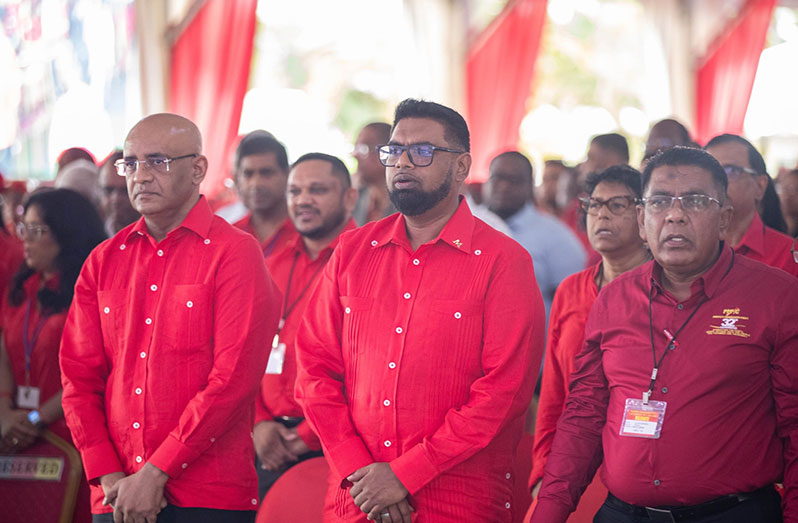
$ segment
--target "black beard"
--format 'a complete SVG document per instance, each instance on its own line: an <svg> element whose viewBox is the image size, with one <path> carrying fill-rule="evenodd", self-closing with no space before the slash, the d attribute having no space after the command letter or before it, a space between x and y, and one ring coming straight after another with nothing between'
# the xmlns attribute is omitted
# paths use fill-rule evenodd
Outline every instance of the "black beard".
<svg viewBox="0 0 798 523"><path fill-rule="evenodd" d="M389 190L389 198L392 203L400 213L406 216L418 216L428 211L445 198L450 193L453 176L453 171L450 169L440 186L432 190L427 192L417 189L397 189Z"/></svg>
<svg viewBox="0 0 798 523"><path fill-rule="evenodd" d="M317 239L324 238L343 223L346 218L346 210L341 201L341 206L338 212L330 217L316 228L306 231L298 231L301 236L311 239Z"/></svg>

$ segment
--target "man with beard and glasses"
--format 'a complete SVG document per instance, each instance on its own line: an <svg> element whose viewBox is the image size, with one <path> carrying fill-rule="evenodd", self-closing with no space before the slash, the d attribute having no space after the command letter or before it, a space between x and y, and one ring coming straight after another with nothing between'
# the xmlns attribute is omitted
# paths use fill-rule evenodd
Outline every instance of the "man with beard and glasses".
<svg viewBox="0 0 798 523"><path fill-rule="evenodd" d="M246 216L234 223L235 226L254 235L260 243L265 258L297 240L297 233L287 214L285 194L289 166L285 148L270 132L257 130L248 134L241 139L234 156L234 178L236 189L243 204L249 212Z"/></svg>
<svg viewBox="0 0 798 523"><path fill-rule="evenodd" d="M397 106L390 143L379 147L391 200L400 213L343 235L316 288L296 340L298 373L296 395L310 424L319 436L331 470L324 521L363 522L364 516L384 522L434 521L439 522L508 522L512 520L513 462L542 353L545 315L530 256L520 245L473 216L459 190L468 175L471 163L468 128L462 116L450 108L431 102L408 99Z"/></svg>
<svg viewBox="0 0 798 523"><path fill-rule="evenodd" d="M259 477L259 492L261 500L272 484L289 468L302 460L321 455L321 446L317 437L303 418L302 409L293 397L296 378L296 361L294 347L296 333L320 273L330 258L342 232L357 227L351 217L358 193L352 186L349 173L341 159L322 153L308 153L299 158L293 165L289 174L287 195L288 213L299 235L291 244L275 253L267 259L269 271L284 297L279 331L273 342L268 364L257 399L253 433L257 460L256 465Z"/></svg>

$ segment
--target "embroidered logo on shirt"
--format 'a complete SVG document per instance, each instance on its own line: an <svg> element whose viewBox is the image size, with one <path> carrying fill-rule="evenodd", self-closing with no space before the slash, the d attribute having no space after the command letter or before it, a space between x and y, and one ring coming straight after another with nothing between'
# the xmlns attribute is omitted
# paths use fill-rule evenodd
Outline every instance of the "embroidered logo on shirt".
<svg viewBox="0 0 798 523"><path fill-rule="evenodd" d="M740 308L726 308L721 315L713 315L712 318L720 320L720 325L710 325L711 329L705 332L711 335L729 335L746 338L751 336L742 329L747 326L738 322L741 320L747 320L750 318L741 315Z"/></svg>
<svg viewBox="0 0 798 523"><path fill-rule="evenodd" d="M462 243L459 239L455 239L453 242L453 244L459 248L461 248L462 247Z"/></svg>

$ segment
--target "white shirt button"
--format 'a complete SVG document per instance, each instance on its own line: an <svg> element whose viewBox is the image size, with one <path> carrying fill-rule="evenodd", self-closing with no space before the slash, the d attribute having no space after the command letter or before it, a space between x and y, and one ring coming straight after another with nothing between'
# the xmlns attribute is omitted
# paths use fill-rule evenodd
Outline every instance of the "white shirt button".
<svg viewBox="0 0 798 523"><path fill-rule="evenodd" d="M253 505L257 505L257 499L253 498L252 497L251 502Z"/></svg>
<svg viewBox="0 0 798 523"><path fill-rule="evenodd" d="M162 257L164 254L163 250L160 249L157 251L157 255L160 257Z"/></svg>
<svg viewBox="0 0 798 523"><path fill-rule="evenodd" d="M152 286L151 284L151 288L150 286L151 291L157 291L158 288L157 285L153 284Z"/></svg>
<svg viewBox="0 0 798 523"><path fill-rule="evenodd" d="M142 351L140 354L140 358L144 359L145 357L146 359L146 352Z"/></svg>
<svg viewBox="0 0 798 523"><path fill-rule="evenodd" d="M110 313L110 309L109 307L105 307L103 310L103 311L105 314L109 314Z"/></svg>
<svg viewBox="0 0 798 523"><path fill-rule="evenodd" d="M396 327L396 329L395 330L397 334L401 334L403 331L404 330L400 327Z"/></svg>
<svg viewBox="0 0 798 523"><path fill-rule="evenodd" d="M420 261L417 259L413 259L413 264L417 266L418 265L420 264Z"/></svg>
<svg viewBox="0 0 798 523"><path fill-rule="evenodd" d="M383 405L387 407L388 405L389 407L391 403L389 399L388 401L387 399L383 401Z"/></svg>
<svg viewBox="0 0 798 523"><path fill-rule="evenodd" d="M142 392L143 392L141 388L136 388L135 390L135 394L138 395L142 394Z"/></svg>
<svg viewBox="0 0 798 523"><path fill-rule="evenodd" d="M140 424L138 422L134 422L132 425L134 429L138 429L140 428Z"/></svg>
<svg viewBox="0 0 798 523"><path fill-rule="evenodd" d="M511 473L507 472L505 477L509 480L511 477Z"/></svg>
<svg viewBox="0 0 798 523"><path fill-rule="evenodd" d="M505 504L505 508L508 509L510 509L511 505L509 502L506 502Z"/></svg>
<svg viewBox="0 0 798 523"><path fill-rule="evenodd" d="M383 442L385 447L390 447L392 445L391 441L387 440Z"/></svg>
<svg viewBox="0 0 798 523"><path fill-rule="evenodd" d="M204 241L205 246L206 245L209 245L211 242L211 240L206 238Z"/></svg>
<svg viewBox="0 0 798 523"><path fill-rule="evenodd" d="M124 244L120 245L120 250L125 250L126 246L127 245Z"/></svg>
<svg viewBox="0 0 798 523"><path fill-rule="evenodd" d="M188 464L186 463L184 463L181 465L183 469L186 469L188 466Z"/></svg>
<svg viewBox="0 0 798 523"><path fill-rule="evenodd" d="M213 437L211 437L210 440L211 443L215 442L215 438Z"/></svg>
<svg viewBox="0 0 798 523"><path fill-rule="evenodd" d="M391 369L395 369L396 367L396 363L394 362L389 362L388 367Z"/></svg>
<svg viewBox="0 0 798 523"><path fill-rule="evenodd" d="M152 319L150 318L146 318L145 320L145 324L147 325L151 325L152 323Z"/></svg>
<svg viewBox="0 0 798 523"><path fill-rule="evenodd" d="M351 313L351 311L350 307L346 307L345 309L345 313L347 314Z"/></svg>
<svg viewBox="0 0 798 523"><path fill-rule="evenodd" d="M378 241L374 240L371 243L372 246L376 246L378 245Z"/></svg>
<svg viewBox="0 0 798 523"><path fill-rule="evenodd" d="M404 293L404 296L403 294L404 299L409 299L411 298L411 294L409 293Z"/></svg>
<svg viewBox="0 0 798 523"><path fill-rule="evenodd" d="M482 251L480 249L476 249L474 252L474 254L478 256L481 255Z"/></svg>
<svg viewBox="0 0 798 523"><path fill-rule="evenodd" d="M137 456L135 459L135 460L137 463L141 463L143 460L144 459L140 456Z"/></svg>
<svg viewBox="0 0 798 523"><path fill-rule="evenodd" d="M459 312L455 312L454 315L454 316L456 319L460 319L462 316L463 315Z"/></svg>
<svg viewBox="0 0 798 523"><path fill-rule="evenodd" d="M655 486L659 486L661 484L660 480L656 479L657 480L653 480L655 481L653 482Z"/></svg>
<svg viewBox="0 0 798 523"><path fill-rule="evenodd" d="M193 302L191 301L187 301L186 305L188 308L192 308L193 306Z"/></svg>

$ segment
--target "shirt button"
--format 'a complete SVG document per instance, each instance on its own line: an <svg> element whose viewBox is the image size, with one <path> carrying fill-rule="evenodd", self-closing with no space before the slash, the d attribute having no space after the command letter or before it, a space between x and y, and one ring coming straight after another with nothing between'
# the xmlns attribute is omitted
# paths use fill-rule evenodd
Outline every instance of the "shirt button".
<svg viewBox="0 0 798 523"><path fill-rule="evenodd" d="M404 296L403 294L404 299L409 299L411 298L411 294L409 293L404 293Z"/></svg>
<svg viewBox="0 0 798 523"><path fill-rule="evenodd" d="M151 325L152 323L152 319L150 318L146 318L145 320L145 324L147 325Z"/></svg>
<svg viewBox="0 0 798 523"><path fill-rule="evenodd" d="M347 314L351 313L351 311L350 307L346 307L345 309L345 313Z"/></svg>
<svg viewBox="0 0 798 523"><path fill-rule="evenodd" d="M150 286L151 291L157 291L158 288L157 285L153 284L152 286L151 284L151 288Z"/></svg>
<svg viewBox="0 0 798 523"><path fill-rule="evenodd" d="M420 261L417 259L413 259L413 264L417 266L418 265L420 264Z"/></svg>
<svg viewBox="0 0 798 523"><path fill-rule="evenodd" d="M126 246L127 245L124 244L120 245L120 250L125 250Z"/></svg>
<svg viewBox="0 0 798 523"><path fill-rule="evenodd" d="M144 359L145 357L146 359L146 352L142 351L140 354L140 358Z"/></svg>
<svg viewBox="0 0 798 523"><path fill-rule="evenodd" d="M141 463L143 460L144 459L140 456L137 456L135 459L135 460L137 463Z"/></svg>
<svg viewBox="0 0 798 523"><path fill-rule="evenodd" d="M206 245L209 245L211 242L211 240L206 238L203 243Z"/></svg>
<svg viewBox="0 0 798 523"><path fill-rule="evenodd" d="M404 330L400 327L396 327L396 329L395 330L397 334L401 334L403 331Z"/></svg>
<svg viewBox="0 0 798 523"><path fill-rule="evenodd" d="M662 387L662 393L668 393L669 390L668 387Z"/></svg>
<svg viewBox="0 0 798 523"><path fill-rule="evenodd" d="M482 251L478 249L474 251L474 254L478 256L481 255Z"/></svg>
<svg viewBox="0 0 798 523"><path fill-rule="evenodd" d="M455 311L454 316L456 319L460 319L462 315L461 314L460 312L456 312Z"/></svg>
<svg viewBox="0 0 798 523"><path fill-rule="evenodd" d="M678 304L677 307L678 310L682 310L684 309L684 305L682 304Z"/></svg>
<svg viewBox="0 0 798 523"><path fill-rule="evenodd" d="M253 505L257 505L257 499L253 498L252 497L251 502Z"/></svg>
<svg viewBox="0 0 798 523"><path fill-rule="evenodd" d="M383 442L385 447L390 447L392 445L391 441L387 440Z"/></svg>
<svg viewBox="0 0 798 523"><path fill-rule="evenodd" d="M395 369L396 367L396 363L394 362L389 362L388 367L391 369Z"/></svg>
<svg viewBox="0 0 798 523"><path fill-rule="evenodd" d="M163 250L160 249L157 251L157 255L160 257L162 257L164 254Z"/></svg>
<svg viewBox="0 0 798 523"><path fill-rule="evenodd" d="M659 486L661 484L660 480L656 479L657 480L653 480L655 481L653 482L655 486Z"/></svg>
<svg viewBox="0 0 798 523"><path fill-rule="evenodd" d="M511 507L511 504L508 502L505 503L505 508L508 509L512 508Z"/></svg>
<svg viewBox="0 0 798 523"><path fill-rule="evenodd" d="M184 463L181 465L183 469L186 469L188 466L188 464L186 463Z"/></svg>
<svg viewBox="0 0 798 523"><path fill-rule="evenodd" d="M213 437L211 437L210 440L211 443L215 442L215 438Z"/></svg>
<svg viewBox="0 0 798 523"><path fill-rule="evenodd" d="M138 429L140 428L140 424L138 422L134 422L132 425L134 429Z"/></svg>
<svg viewBox="0 0 798 523"><path fill-rule="evenodd" d="M389 399L388 401L387 399L383 401L384 406L390 406L391 403Z"/></svg>
<svg viewBox="0 0 798 523"><path fill-rule="evenodd" d="M371 243L372 246L376 246L378 245L378 241L374 240Z"/></svg>
<svg viewBox="0 0 798 523"><path fill-rule="evenodd" d="M509 473L506 473L505 478L509 480L511 477L511 473L507 472Z"/></svg>
<svg viewBox="0 0 798 523"><path fill-rule="evenodd" d="M105 314L109 314L110 310L110 308L109 307L105 307L103 310L103 311Z"/></svg>
<svg viewBox="0 0 798 523"><path fill-rule="evenodd" d="M188 308L192 308L193 306L193 301L188 301L186 304L186 305Z"/></svg>
<svg viewBox="0 0 798 523"><path fill-rule="evenodd" d="M142 394L142 392L143 392L141 388L136 388L135 390L135 394L138 395Z"/></svg>

